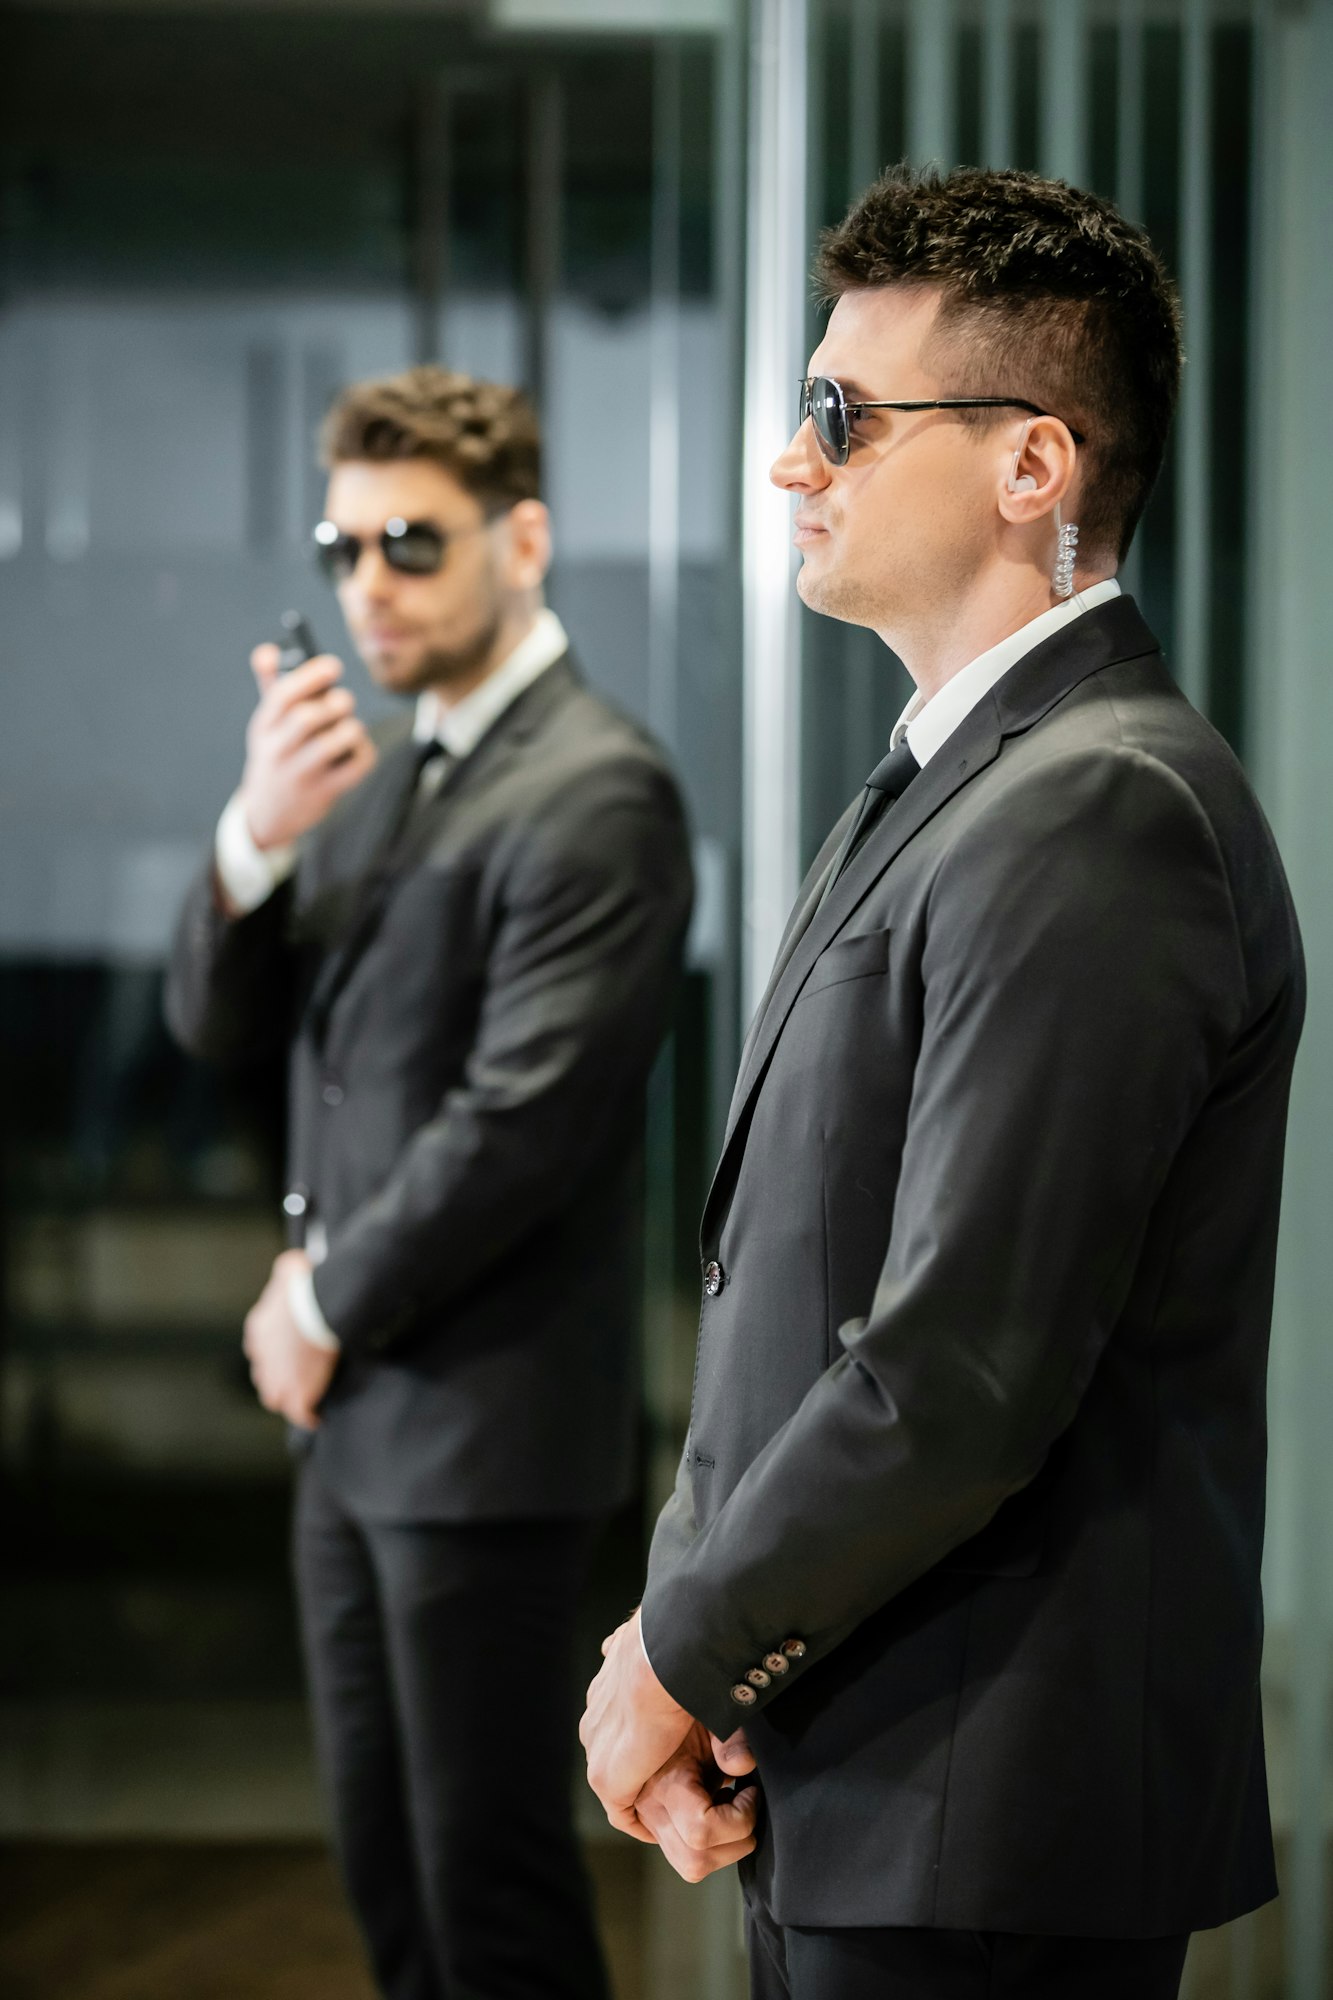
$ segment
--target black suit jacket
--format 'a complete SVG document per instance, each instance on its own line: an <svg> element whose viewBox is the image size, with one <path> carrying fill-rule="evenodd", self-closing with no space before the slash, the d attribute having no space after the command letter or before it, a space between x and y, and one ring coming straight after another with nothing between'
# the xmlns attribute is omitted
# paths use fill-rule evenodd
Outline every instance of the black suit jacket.
<svg viewBox="0 0 1333 2000"><path fill-rule="evenodd" d="M645 1643L669 1690L720 1734L744 1723L758 1759L770 1816L756 1864L780 1922L1143 1936L1218 1924L1274 1893L1259 1706L1266 1357L1288 1086L1304 1005L1298 929L1272 836L1234 756L1177 691L1133 602L1121 598L1086 614L1015 664L872 831L791 954L750 1042L703 1225L703 1255L719 1267L705 1287L692 1422L677 1492L658 1525L644 1605Z"/></svg>
<svg viewBox="0 0 1333 2000"><path fill-rule="evenodd" d="M254 913L229 922L218 909L209 863L186 902L168 982L168 1017L180 1041L200 1055L229 1061L290 1041L291 1179L331 1239L315 1293L344 1350L312 1445L324 1476L349 1503L384 1519L455 1519L588 1514L619 1503L630 1488L637 1387L642 1088L671 1014L692 892L681 798L659 752L641 732L588 693L566 658L532 683L414 816L387 872L374 869L415 772L406 716L387 733L377 769L304 844L297 875Z"/></svg>

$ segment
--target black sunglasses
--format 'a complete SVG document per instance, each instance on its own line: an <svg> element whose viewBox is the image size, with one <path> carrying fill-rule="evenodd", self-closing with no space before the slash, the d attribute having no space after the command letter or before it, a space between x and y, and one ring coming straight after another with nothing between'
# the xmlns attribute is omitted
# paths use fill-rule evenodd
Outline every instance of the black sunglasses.
<svg viewBox="0 0 1333 2000"><path fill-rule="evenodd" d="M398 517L390 519L377 539L382 556L389 567L402 573L419 576L434 575L442 568L450 542L488 527L498 515L492 512L483 522L447 532L429 521L410 522ZM349 579L359 563L363 547L363 538L343 532L330 520L322 520L313 531L316 558L325 576L335 585Z"/></svg>
<svg viewBox="0 0 1333 2000"><path fill-rule="evenodd" d="M1019 408L1036 417L1049 414L1027 400L1010 397L962 397L925 400L882 400L848 399L841 385L833 378L819 376L804 379L800 386L800 425L810 418L822 453L832 464L846 465L850 451L850 420L866 409L888 409L905 412L975 408ZM1070 435L1079 446L1085 442L1084 436L1070 425Z"/></svg>

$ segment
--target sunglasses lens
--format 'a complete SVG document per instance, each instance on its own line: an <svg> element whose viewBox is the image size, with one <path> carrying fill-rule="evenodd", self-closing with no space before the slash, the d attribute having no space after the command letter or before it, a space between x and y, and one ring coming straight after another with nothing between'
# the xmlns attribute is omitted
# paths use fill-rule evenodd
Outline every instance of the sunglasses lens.
<svg viewBox="0 0 1333 2000"><path fill-rule="evenodd" d="M360 556L360 541L339 531L332 522L326 520L319 523L314 532L315 553L320 569L328 580L336 584L345 580L355 568Z"/></svg>
<svg viewBox="0 0 1333 2000"><path fill-rule="evenodd" d="M445 536L430 523L410 523L394 518L386 526L382 543L386 560L393 568L406 573L420 575L431 574L439 570L444 559Z"/></svg>
<svg viewBox="0 0 1333 2000"><path fill-rule="evenodd" d="M830 378L816 377L811 380L808 390L809 410L817 438L824 455L835 464L844 464L848 456L848 435L845 403L839 385Z"/></svg>

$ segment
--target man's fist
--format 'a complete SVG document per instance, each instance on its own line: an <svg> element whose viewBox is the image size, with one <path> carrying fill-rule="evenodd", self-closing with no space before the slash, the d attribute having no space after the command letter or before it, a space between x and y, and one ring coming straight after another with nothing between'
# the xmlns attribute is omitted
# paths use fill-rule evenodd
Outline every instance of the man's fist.
<svg viewBox="0 0 1333 2000"><path fill-rule="evenodd" d="M260 850L286 846L321 821L339 798L359 785L376 762L377 753L364 725L355 714L353 694L337 685L344 669L333 655L320 655L282 676L278 672L279 648L267 643L256 648L250 658L260 697L247 729L247 754L240 790L247 827Z"/></svg>
<svg viewBox="0 0 1333 2000"><path fill-rule="evenodd" d="M638 1611L603 1642L604 1664L588 1689L587 1706L578 1732L587 1757L589 1782L614 1827L641 1839L649 1839L636 1818L634 1803L644 1785L677 1751L692 1727L692 1719L670 1696L650 1667L640 1641Z"/></svg>
<svg viewBox="0 0 1333 2000"><path fill-rule="evenodd" d="M318 1347L304 1337L292 1313L289 1298L289 1282L295 1272L308 1272L312 1266L304 1251L291 1249L276 1258L269 1281L245 1319L243 1346L257 1394L264 1406L301 1429L315 1429L319 1423L318 1408L333 1376L338 1357L335 1350Z"/></svg>
<svg viewBox="0 0 1333 2000"><path fill-rule="evenodd" d="M754 1850L759 1793L753 1785L732 1794L723 1781L754 1771L755 1762L742 1731L722 1743L696 1721L679 1749L641 1791L634 1805L639 1824L654 1836L665 1859L685 1881L696 1884L721 1869L734 1865Z"/></svg>

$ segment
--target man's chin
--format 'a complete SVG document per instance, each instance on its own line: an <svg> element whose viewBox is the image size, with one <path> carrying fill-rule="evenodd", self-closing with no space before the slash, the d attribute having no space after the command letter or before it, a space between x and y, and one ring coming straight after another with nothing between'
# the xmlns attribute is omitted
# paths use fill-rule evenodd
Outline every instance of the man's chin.
<svg viewBox="0 0 1333 2000"><path fill-rule="evenodd" d="M363 649L363 658L370 676L377 686L390 693L408 696L419 694L428 684L430 677L426 660L420 656L385 650Z"/></svg>
<svg viewBox="0 0 1333 2000"><path fill-rule="evenodd" d="M796 573L796 591L807 608L824 615L839 616L846 615L837 608L840 595L835 577L831 577L806 557Z"/></svg>
<svg viewBox="0 0 1333 2000"><path fill-rule="evenodd" d="M804 567L798 572L796 583L798 594L808 609L820 615L844 622L876 629L876 619L872 608L858 592L844 587L836 576L821 576Z"/></svg>

